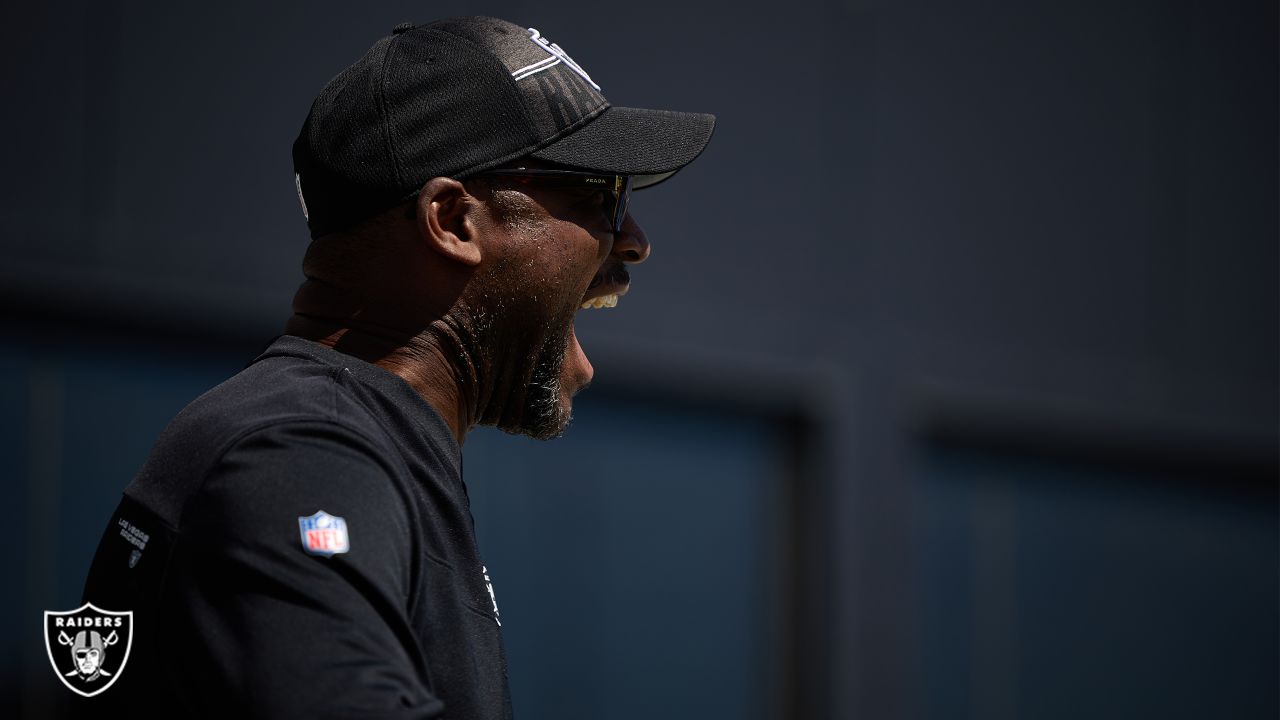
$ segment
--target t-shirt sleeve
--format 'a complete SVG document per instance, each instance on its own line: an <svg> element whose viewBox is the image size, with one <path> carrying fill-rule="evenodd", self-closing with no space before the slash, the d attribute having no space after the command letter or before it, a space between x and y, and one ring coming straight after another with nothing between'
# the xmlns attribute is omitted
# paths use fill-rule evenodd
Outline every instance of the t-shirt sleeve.
<svg viewBox="0 0 1280 720"><path fill-rule="evenodd" d="M356 431L326 420L278 424L255 432L236 443L214 467L184 513L165 592L174 655L169 673L180 695L209 714L261 717L437 718L444 706L432 693L424 659L409 618L408 600L416 554L404 486L395 484L378 448Z"/></svg>

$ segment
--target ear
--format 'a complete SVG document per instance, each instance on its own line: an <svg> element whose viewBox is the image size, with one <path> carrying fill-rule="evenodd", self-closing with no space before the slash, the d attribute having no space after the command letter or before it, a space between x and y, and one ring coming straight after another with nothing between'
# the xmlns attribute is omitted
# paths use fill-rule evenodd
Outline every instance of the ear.
<svg viewBox="0 0 1280 720"><path fill-rule="evenodd" d="M417 201L417 225L421 237L433 250L449 259L470 266L479 265L481 258L475 215L478 205L462 183L450 178L438 177L430 180L420 190Z"/></svg>

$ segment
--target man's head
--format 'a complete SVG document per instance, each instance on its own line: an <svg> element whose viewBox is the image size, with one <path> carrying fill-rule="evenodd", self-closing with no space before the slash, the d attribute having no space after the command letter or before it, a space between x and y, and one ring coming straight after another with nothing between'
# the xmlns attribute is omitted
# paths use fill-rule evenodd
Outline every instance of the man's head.
<svg viewBox="0 0 1280 720"><path fill-rule="evenodd" d="M291 332L306 319L334 328L361 330L334 345L410 376L423 362L440 361L452 367L458 427L486 424L540 438L557 436L569 421L570 397L588 383L593 372L574 334L573 315L582 306L612 306L628 287L627 265L645 260L649 241L626 209L630 191L662 182L698 155L709 139L715 119L708 115L611 107L585 69L538 31L491 18L458 18L420 26L403 25L330 83L314 104L293 150L299 193L314 239L303 267L310 281L298 292ZM437 380L422 380L419 389L429 394Z"/></svg>
<svg viewBox="0 0 1280 720"><path fill-rule="evenodd" d="M71 649L77 670L81 676L87 679L93 679L97 675L105 654L103 639L98 631L87 631L81 630L76 635Z"/></svg>

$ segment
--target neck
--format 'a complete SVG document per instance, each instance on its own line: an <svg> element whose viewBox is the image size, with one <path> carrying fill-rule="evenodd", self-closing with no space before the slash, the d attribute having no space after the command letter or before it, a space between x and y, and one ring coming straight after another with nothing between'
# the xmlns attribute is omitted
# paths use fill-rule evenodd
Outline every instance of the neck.
<svg viewBox="0 0 1280 720"><path fill-rule="evenodd" d="M309 339L378 366L402 378L441 415L461 446L467 433L476 424L482 399L472 353L467 350L468 333L448 317L437 320L417 333L408 333L352 320L330 320L298 311L286 323L285 332Z"/></svg>

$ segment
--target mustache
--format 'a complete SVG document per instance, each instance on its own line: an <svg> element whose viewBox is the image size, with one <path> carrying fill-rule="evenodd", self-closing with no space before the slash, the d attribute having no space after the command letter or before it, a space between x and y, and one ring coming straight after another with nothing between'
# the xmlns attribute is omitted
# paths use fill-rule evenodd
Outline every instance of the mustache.
<svg viewBox="0 0 1280 720"><path fill-rule="evenodd" d="M619 285L627 285L630 281L629 273L624 265L618 264L618 265L605 268L593 278L588 287L589 290L602 284Z"/></svg>

